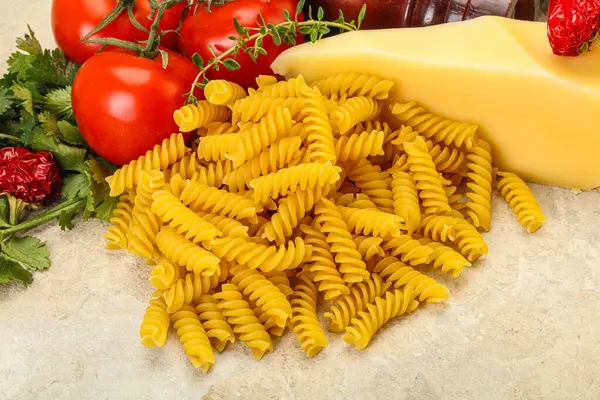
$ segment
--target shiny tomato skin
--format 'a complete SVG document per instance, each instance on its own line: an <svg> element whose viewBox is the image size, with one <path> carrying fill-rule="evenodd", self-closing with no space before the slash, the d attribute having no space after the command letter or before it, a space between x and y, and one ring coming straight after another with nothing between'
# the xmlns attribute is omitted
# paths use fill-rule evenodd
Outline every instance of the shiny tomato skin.
<svg viewBox="0 0 600 400"><path fill-rule="evenodd" d="M200 5L195 12L193 8L188 11L183 23L179 40L179 52L191 58L194 53L200 54L206 62L212 57L208 46L212 46L218 56L235 45L235 41L228 39L229 36L238 36L233 21L235 16L244 27L256 27L259 20L258 13L262 14L266 23L278 24L285 21L284 9L294 16L297 4L297 0L237 0L220 6L213 6L208 12L205 5ZM247 53L241 53L236 56L236 60L242 67L236 71L228 71L222 65L219 71L211 70L207 72L207 77L211 79L226 79L237 83L246 88L256 86L255 78L261 74L272 74L270 66L277 56L291 46L283 44L279 46L275 45L271 37L265 37L262 47L267 51L267 55L260 55L255 64ZM297 43L302 42L302 36L298 34ZM304 21L303 15L299 14L298 21Z"/></svg>
<svg viewBox="0 0 600 400"><path fill-rule="evenodd" d="M64 51L68 59L81 64L97 52L101 45L81 43L81 39L90 31L99 24L102 19L116 6L118 0L53 0L51 12L51 24L55 40L60 48ZM92 40L103 37L114 37L128 41L145 40L148 34L134 27L129 20L125 10L109 25L101 31L92 36ZM186 5L182 3L166 11L160 25L162 30L170 30L178 27L180 16ZM149 0L137 0L133 9L136 19L148 30L153 22L147 18L151 11ZM169 33L161 40L161 46L175 49L177 44L177 34Z"/></svg>
<svg viewBox="0 0 600 400"><path fill-rule="evenodd" d="M169 63L167 69L162 69L160 57L154 60L140 58L135 55L121 51L107 51L95 55L85 62L78 72L74 81L72 91L72 103L76 119L83 138L98 155L117 165L123 165L140 156L174 132L179 130L173 119L173 112L184 104L185 99L182 94L188 92L198 70L191 62L179 54L169 51Z"/></svg>

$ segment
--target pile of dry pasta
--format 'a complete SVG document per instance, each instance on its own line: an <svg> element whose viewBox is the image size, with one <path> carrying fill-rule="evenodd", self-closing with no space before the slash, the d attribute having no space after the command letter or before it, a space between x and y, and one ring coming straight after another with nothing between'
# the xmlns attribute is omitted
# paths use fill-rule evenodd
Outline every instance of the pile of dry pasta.
<svg viewBox="0 0 600 400"><path fill-rule="evenodd" d="M272 338L292 329L309 358L319 353L328 343L317 316L317 302L326 301L329 309L324 315L332 332L344 332L343 341L364 350L378 330L391 319L413 311L423 302L440 302L448 297L448 288L426 274L427 268L438 269L455 278L488 250L480 232L490 230L491 189L496 186L529 233L539 229L545 218L527 185L516 175L494 169L489 144L477 135L477 125L449 120L431 113L413 101L390 106L396 122L379 119L393 82L350 72L308 84L301 76L281 82L270 76L258 77L258 89L247 92L235 84L218 80L207 83L204 100L175 111L174 117L182 133L197 131L199 137L188 149L180 132L108 177L112 196L121 196L106 237L108 249L125 249L144 258L152 267L150 282L156 288L139 330L144 346L162 346L172 325L193 365L206 371L215 363L213 348L220 352L237 339L245 342L258 360L273 349Z"/></svg>

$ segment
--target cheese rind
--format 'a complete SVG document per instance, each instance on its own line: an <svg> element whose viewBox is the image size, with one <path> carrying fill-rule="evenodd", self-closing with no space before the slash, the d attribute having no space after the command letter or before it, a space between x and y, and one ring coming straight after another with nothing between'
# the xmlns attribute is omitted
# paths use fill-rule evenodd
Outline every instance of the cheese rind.
<svg viewBox="0 0 600 400"><path fill-rule="evenodd" d="M497 17L481 17L473 20L427 27L351 32L288 49L278 57L272 65L273 72L289 77L301 74L310 82L341 72L356 72L374 75L397 82L387 101L391 103L414 100L425 106L429 111L454 120L476 123L480 126L479 134L492 144L495 165L518 174L528 181L584 189L589 189L600 186L600 52L595 49L578 57L560 57L553 55L546 38L546 24L520 21Z"/></svg>

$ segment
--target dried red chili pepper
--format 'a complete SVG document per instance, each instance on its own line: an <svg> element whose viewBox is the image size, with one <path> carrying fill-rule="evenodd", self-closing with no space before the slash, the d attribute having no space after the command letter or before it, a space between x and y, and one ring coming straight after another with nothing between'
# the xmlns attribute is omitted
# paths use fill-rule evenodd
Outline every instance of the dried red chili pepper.
<svg viewBox="0 0 600 400"><path fill-rule="evenodd" d="M7 147L0 149L0 192L10 194L29 203L40 202L48 203L55 199L60 190L62 180L58 164L56 163L52 154L48 152L33 152L21 147Z"/></svg>
<svg viewBox="0 0 600 400"><path fill-rule="evenodd" d="M577 56L581 51L589 49L589 44L594 39L597 32L600 27L600 1L596 0L550 0L549 6L547 32L548 38L554 54L565 56Z"/></svg>

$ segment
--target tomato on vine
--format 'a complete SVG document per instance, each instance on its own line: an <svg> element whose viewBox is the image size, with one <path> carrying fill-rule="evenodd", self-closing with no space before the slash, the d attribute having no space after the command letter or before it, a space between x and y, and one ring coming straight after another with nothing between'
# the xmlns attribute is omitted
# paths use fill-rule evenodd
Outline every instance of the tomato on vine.
<svg viewBox="0 0 600 400"><path fill-rule="evenodd" d="M108 15L112 12L116 13L116 18L99 32L91 36L90 39L109 37L130 41L141 41L147 39L152 22L148 17L152 12L149 0L53 0L51 14L52 31L57 44L65 53L68 59L78 63L83 63L100 49L101 44L84 43L80 40L96 27ZM185 3L181 3L166 10L160 22L161 31L174 30L179 26L181 14L185 8ZM172 49L176 49L177 33L166 33L161 40L161 46ZM128 16L128 7L135 19L146 31L139 29L133 24Z"/></svg>
<svg viewBox="0 0 600 400"><path fill-rule="evenodd" d="M264 18L264 22L268 24L278 24L286 21L284 10L293 15L297 7L297 0L237 0L217 6L213 6L209 9L203 4L194 9L193 7L188 10L181 29L181 34L179 38L179 52L191 59L194 53L198 53L204 60L208 60L223 53L233 47L237 42L231 38L238 36L233 21L235 17L244 27L258 27L257 23L261 22L259 14ZM278 47L270 36L264 38L262 46L265 52L260 55L258 62L253 61L247 53L240 53L234 58L242 67L235 71L230 71L225 68L210 71L206 76L211 79L225 79L237 83L246 88L255 86L255 78L262 74L271 74L270 65L278 55L290 46L282 42ZM298 21L304 21L302 13L297 16ZM303 40L301 35L296 38L299 43ZM212 47L214 54L210 53ZM247 45L253 46L254 42Z"/></svg>

